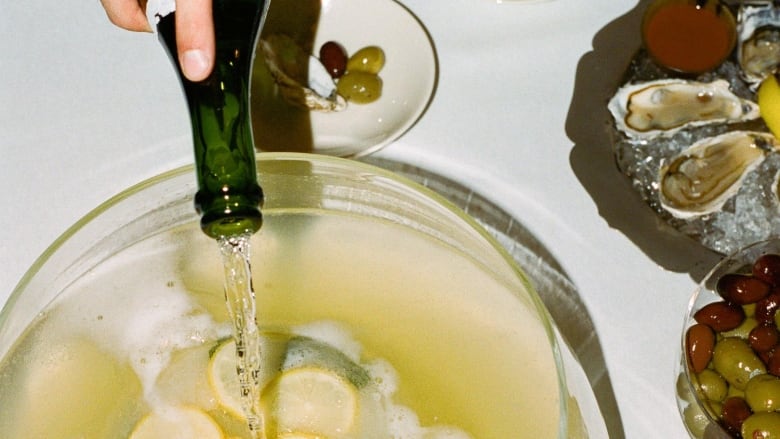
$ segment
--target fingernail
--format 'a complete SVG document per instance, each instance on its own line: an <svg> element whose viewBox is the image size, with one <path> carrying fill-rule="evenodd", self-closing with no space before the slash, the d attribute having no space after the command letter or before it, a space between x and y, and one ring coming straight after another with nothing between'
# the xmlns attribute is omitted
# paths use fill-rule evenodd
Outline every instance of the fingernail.
<svg viewBox="0 0 780 439"><path fill-rule="evenodd" d="M193 81L199 81L205 79L209 72L208 70L209 66L209 61L204 51L196 49L192 49L184 52L181 59L182 69L187 78Z"/></svg>

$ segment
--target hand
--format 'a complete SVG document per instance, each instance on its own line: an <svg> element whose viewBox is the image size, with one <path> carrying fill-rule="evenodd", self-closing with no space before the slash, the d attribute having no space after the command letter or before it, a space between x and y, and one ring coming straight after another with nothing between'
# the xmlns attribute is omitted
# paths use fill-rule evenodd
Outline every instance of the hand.
<svg viewBox="0 0 780 439"><path fill-rule="evenodd" d="M175 16L177 48L180 65L185 76L192 81L199 81L204 79L210 74L214 64L215 48L211 0L185 0L177 3ZM110 21L118 27L132 31L151 32L152 28L148 22L145 11L146 0L100 0Z"/></svg>

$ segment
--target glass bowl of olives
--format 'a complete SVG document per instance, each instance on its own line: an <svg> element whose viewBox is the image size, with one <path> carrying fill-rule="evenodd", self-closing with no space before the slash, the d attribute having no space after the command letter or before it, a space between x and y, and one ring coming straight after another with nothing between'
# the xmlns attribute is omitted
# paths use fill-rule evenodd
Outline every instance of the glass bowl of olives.
<svg viewBox="0 0 780 439"><path fill-rule="evenodd" d="M683 331L677 390L677 400L681 415L691 437L700 439L774 437L780 434L780 314L776 312L780 306L780 239L775 238L756 243L739 250L718 263L696 289L689 304Z"/></svg>
<svg viewBox="0 0 780 439"><path fill-rule="evenodd" d="M437 79L437 63L432 40L421 22L406 8L394 0L361 0L359 7L351 0L297 0L271 3L255 54L250 89L251 100L250 104L254 138L257 150L272 152L303 152L353 158L370 154L394 141L411 128L424 113L434 93Z"/></svg>

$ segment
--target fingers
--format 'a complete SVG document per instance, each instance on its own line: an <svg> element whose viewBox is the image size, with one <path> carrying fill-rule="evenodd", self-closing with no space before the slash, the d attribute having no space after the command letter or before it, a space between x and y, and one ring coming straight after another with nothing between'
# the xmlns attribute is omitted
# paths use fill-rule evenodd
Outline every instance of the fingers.
<svg viewBox="0 0 780 439"><path fill-rule="evenodd" d="M176 22L176 31L177 49L179 56L179 62L186 77L192 81L199 81L204 79L210 74L214 63L215 47L211 0L186 0L188 1L177 1L175 18Z"/></svg>
<svg viewBox="0 0 780 439"><path fill-rule="evenodd" d="M200 81L204 79L211 73L214 64L215 48L211 0L188 0L177 2L175 15L177 48L180 64L185 77L192 81ZM121 28L133 31L151 31L144 9L147 0L100 0L111 22Z"/></svg>
<svg viewBox="0 0 780 439"><path fill-rule="evenodd" d="M137 0L100 0L107 14L110 21L115 25L126 30L150 32L151 30L146 17L145 12Z"/></svg>

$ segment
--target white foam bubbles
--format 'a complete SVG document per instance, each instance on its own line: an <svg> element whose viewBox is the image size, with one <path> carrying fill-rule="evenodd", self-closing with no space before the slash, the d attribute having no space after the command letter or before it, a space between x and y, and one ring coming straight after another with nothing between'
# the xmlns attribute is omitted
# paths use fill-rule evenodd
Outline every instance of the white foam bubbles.
<svg viewBox="0 0 780 439"><path fill-rule="evenodd" d="M423 430L419 423L416 413L406 406L396 404L392 404L386 408L386 418L388 425L388 431L391 439L421 439L423 434Z"/></svg>
<svg viewBox="0 0 780 439"><path fill-rule="evenodd" d="M380 394L390 397L398 390L398 376L391 364L383 359L378 359L365 363L363 366L372 378L374 385Z"/></svg>
<svg viewBox="0 0 780 439"><path fill-rule="evenodd" d="M230 333L229 326L219 325L206 313L201 310L185 291L174 288L150 288L125 291L113 291L108 284L105 291L88 291L83 294L73 295L73 300L63 302L64 311L55 315L64 317L69 316L68 321L62 323L73 331L89 335L101 349L111 353L117 358L130 364L138 376L148 403L157 407L161 402L155 390L155 381L168 364L174 351L201 345L206 342L216 340Z"/></svg>
<svg viewBox="0 0 780 439"><path fill-rule="evenodd" d="M359 362L362 349L361 345L353 339L348 330L334 321L318 321L302 325L296 326L292 332L296 334L312 338L328 344L334 347L343 353L351 360L357 363Z"/></svg>

